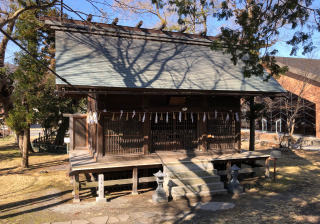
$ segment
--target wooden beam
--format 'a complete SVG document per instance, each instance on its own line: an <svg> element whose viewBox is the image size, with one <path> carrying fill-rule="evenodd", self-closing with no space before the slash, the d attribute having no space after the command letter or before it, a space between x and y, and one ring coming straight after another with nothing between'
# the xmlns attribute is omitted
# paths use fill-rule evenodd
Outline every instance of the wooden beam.
<svg viewBox="0 0 320 224"><path fill-rule="evenodd" d="M70 172L69 171L69 176L73 176L77 173L75 172L84 173L95 173L110 172L119 171L132 170L132 169L137 166L129 166L125 167L113 167L109 168L85 169L77 170ZM139 166L140 169L144 169L146 168L150 169L155 168L161 168L164 166L161 164L154 164L152 165L145 165Z"/></svg>
<svg viewBox="0 0 320 224"><path fill-rule="evenodd" d="M130 179L126 179L112 180L104 181L104 186L111 186L124 185L133 184L133 180L131 177ZM84 189L98 187L98 182L85 182L81 183L81 189ZM156 177L152 176L153 177L142 177L138 179L138 183L145 183L154 182L156 181Z"/></svg>
<svg viewBox="0 0 320 224"><path fill-rule="evenodd" d="M81 91L83 92L75 91L64 91L65 94L71 94L73 95L87 93L87 94L91 93L104 94L121 94L125 95L129 94L140 95L208 95L213 96L217 95L228 96L265 96L265 95L277 97L284 97L281 93L263 92L258 92L254 93L248 92L241 92L237 91L235 92L213 91L198 91L198 90L182 92L180 91L173 91L175 90L166 91L162 89L157 89L159 90L149 91L138 91L140 90L135 91L121 90L116 91L112 90L91 91ZM55 91L53 92L57 94L62 93L62 91ZM95 89L97 87L86 87L89 88ZM100 87L98 88L102 88L104 87Z"/></svg>
<svg viewBox="0 0 320 224"><path fill-rule="evenodd" d="M138 167L134 167L133 170L132 180L133 182L132 189L132 193L133 195L137 195L138 193Z"/></svg>

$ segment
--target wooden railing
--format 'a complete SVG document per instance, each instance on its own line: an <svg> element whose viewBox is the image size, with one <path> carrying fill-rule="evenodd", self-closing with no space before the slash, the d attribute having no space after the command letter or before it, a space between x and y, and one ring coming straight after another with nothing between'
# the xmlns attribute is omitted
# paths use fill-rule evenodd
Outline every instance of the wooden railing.
<svg viewBox="0 0 320 224"><path fill-rule="evenodd" d="M33 147L38 149L38 152L43 152L56 153L67 154L67 146L63 146L53 145L55 138L55 136L53 135L41 135L39 132L39 137L33 140L32 143Z"/></svg>

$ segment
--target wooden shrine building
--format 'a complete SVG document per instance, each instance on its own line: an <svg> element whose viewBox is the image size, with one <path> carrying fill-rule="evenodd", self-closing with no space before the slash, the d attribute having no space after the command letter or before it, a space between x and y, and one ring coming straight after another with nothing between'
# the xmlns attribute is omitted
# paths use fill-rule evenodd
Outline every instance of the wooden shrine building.
<svg viewBox="0 0 320 224"><path fill-rule="evenodd" d="M100 178L105 179L102 174L133 169L132 178L108 181L99 187L99 198L103 197L103 186L126 184L133 184L133 190L135 194L139 183L154 181L154 177L146 172L141 175L140 169L162 168L165 164L207 160L211 163L225 163L227 167L236 162L246 162L261 159L266 160L269 156L254 152L241 153L240 112L240 98L246 96L269 95L274 96L285 91L273 77L267 82L263 82L264 77L253 77L244 79L240 63L235 67L230 60L230 56L217 51L212 51L209 47L215 37L166 31L136 27L127 27L116 25L70 20L61 21L57 18L44 17L45 22L54 32L56 40L56 72L81 91L76 90L57 78L56 83L58 95L70 97L84 97L83 92L89 94L92 98L88 97L88 114L69 114L70 122L70 155L71 169L70 176L74 176L75 202L79 199L79 186L98 186L97 184L79 183L79 173L98 173ZM216 174L227 174L227 170L220 170Z"/></svg>

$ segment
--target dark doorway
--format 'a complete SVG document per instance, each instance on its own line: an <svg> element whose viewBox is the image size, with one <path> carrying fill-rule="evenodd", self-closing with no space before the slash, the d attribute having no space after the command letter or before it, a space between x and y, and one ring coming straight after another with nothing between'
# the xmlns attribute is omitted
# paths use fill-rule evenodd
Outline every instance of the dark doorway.
<svg viewBox="0 0 320 224"><path fill-rule="evenodd" d="M183 150L192 151L196 150L198 146L197 125L197 118L196 113L192 114L192 119L190 113L181 112L181 117L179 120L179 112L170 112L167 119L167 113L152 113L150 117L151 117L151 152L162 151L172 151Z"/></svg>

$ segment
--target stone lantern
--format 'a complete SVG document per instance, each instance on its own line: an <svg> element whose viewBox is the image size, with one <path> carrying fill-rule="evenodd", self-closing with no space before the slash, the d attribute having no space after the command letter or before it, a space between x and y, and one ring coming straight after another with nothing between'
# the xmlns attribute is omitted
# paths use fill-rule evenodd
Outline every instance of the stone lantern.
<svg viewBox="0 0 320 224"><path fill-rule="evenodd" d="M238 171L242 169L238 167L234 164L233 166L228 169L233 170L231 171L232 179L229 184L228 188L227 188L229 192L236 194L238 194L243 193L243 189L240 183L237 178L239 174L239 172Z"/></svg>
<svg viewBox="0 0 320 224"><path fill-rule="evenodd" d="M160 170L158 172L153 175L156 176L157 180L158 187L157 188L152 196L152 200L157 203L169 202L168 201L168 197L165 192L163 188L164 177L167 175L163 174Z"/></svg>

